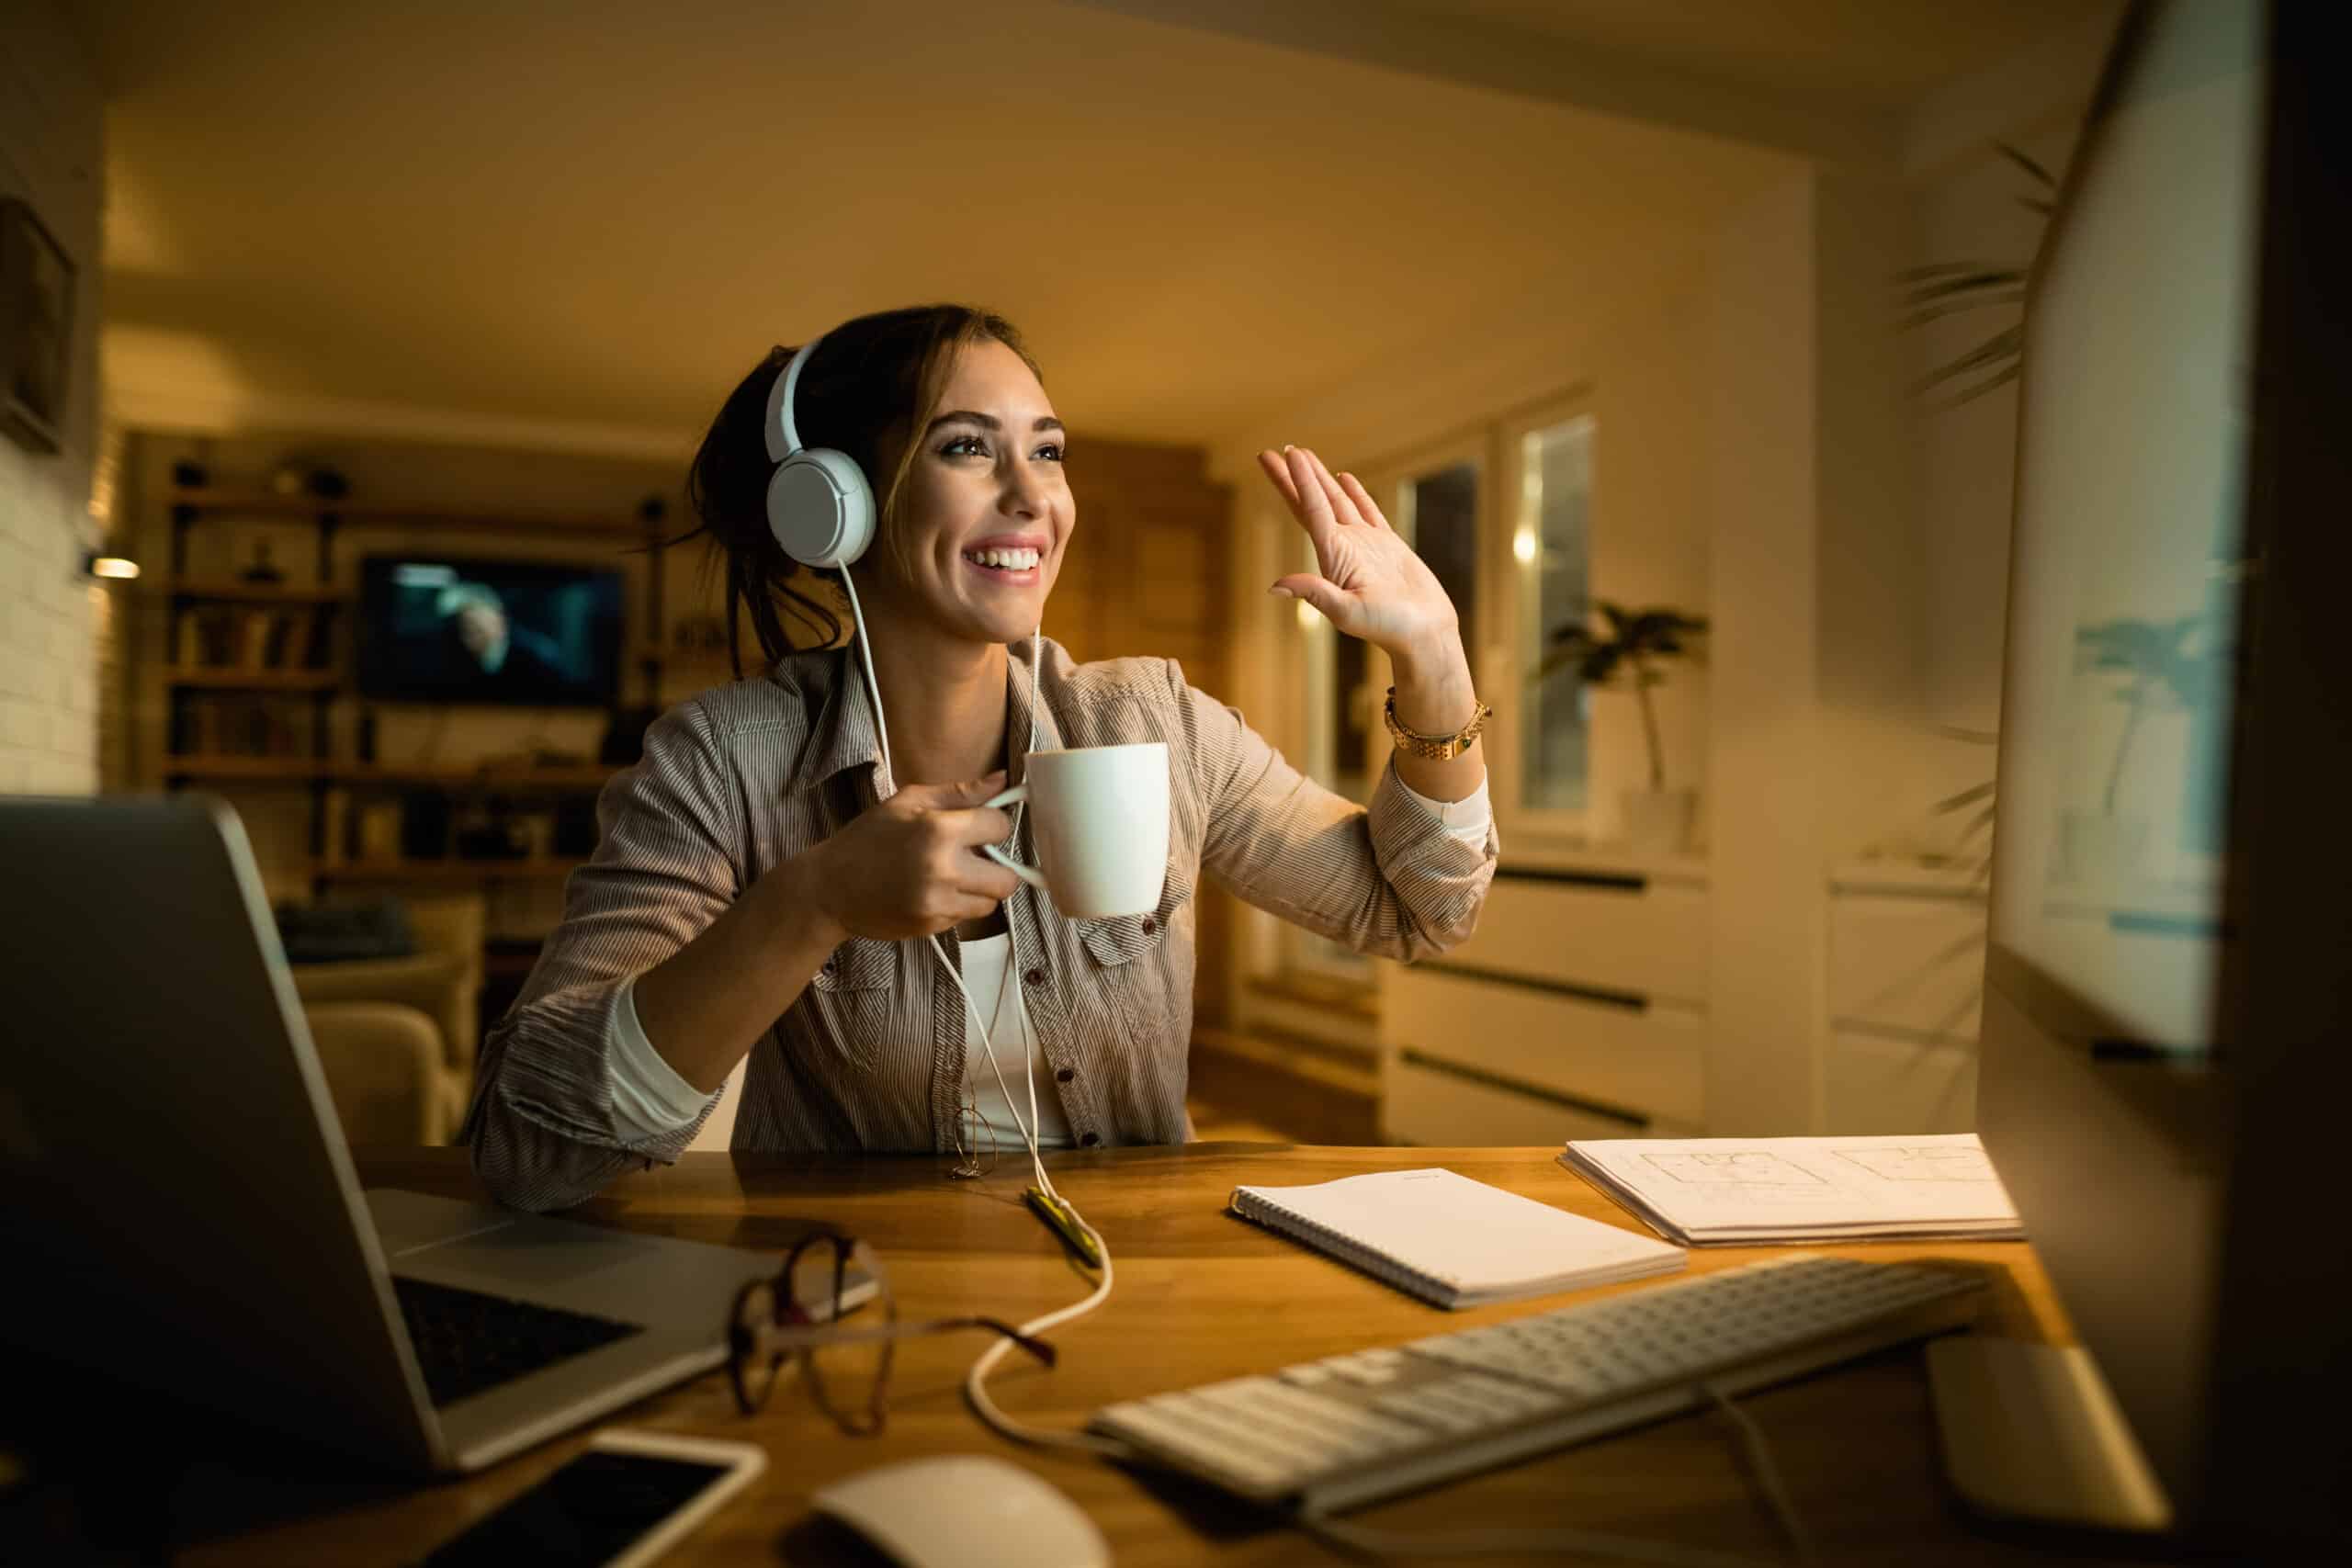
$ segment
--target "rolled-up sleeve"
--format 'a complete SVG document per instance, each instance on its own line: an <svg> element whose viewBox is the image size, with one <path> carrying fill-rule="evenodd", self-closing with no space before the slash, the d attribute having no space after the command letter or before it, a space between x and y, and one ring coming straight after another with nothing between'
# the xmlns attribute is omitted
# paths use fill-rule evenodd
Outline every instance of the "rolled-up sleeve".
<svg viewBox="0 0 2352 1568"><path fill-rule="evenodd" d="M1190 686L1173 662L1168 665L1180 736L1204 805L1202 863L1208 872L1244 900L1362 953L1410 961L1445 951L1471 935L1494 873L1499 844L1491 819L1476 840L1454 833L1397 778L1392 762L1384 770L1368 807L1349 801L1300 774L1231 707Z"/></svg>
<svg viewBox="0 0 2352 1568"><path fill-rule="evenodd" d="M569 881L564 919L549 938L513 1010L485 1039L474 1097L462 1134L479 1175L500 1202L540 1212L577 1204L623 1172L678 1158L718 1096L689 1122L650 1134L639 1120L616 1112L614 1056L628 982L692 941L736 899L743 885L741 804L700 703L688 701L649 728L641 760L608 782L598 800L600 840L595 854Z"/></svg>

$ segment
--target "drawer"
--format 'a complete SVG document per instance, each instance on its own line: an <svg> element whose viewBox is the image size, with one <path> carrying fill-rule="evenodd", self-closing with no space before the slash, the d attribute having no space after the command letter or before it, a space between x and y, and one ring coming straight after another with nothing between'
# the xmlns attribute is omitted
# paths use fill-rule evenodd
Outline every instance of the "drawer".
<svg viewBox="0 0 2352 1568"><path fill-rule="evenodd" d="M1835 1026L1934 1036L1969 1045L1977 1040L1986 929L1986 911L1977 901L1849 897L1831 899L1828 963L1828 1012Z"/></svg>
<svg viewBox="0 0 2352 1568"><path fill-rule="evenodd" d="M1978 1055L1973 1047L1872 1034L1853 1029L1832 1032L1823 1065L1825 1133L1832 1136L1963 1133L1973 1130Z"/></svg>
<svg viewBox="0 0 2352 1568"><path fill-rule="evenodd" d="M1490 887L1475 935L1437 962L1703 1006L1708 989L1708 894L1703 887L1652 882L1637 888L1498 876Z"/></svg>
<svg viewBox="0 0 2352 1568"><path fill-rule="evenodd" d="M1554 1151L1572 1138L1614 1138L1648 1135L1689 1135L1690 1129L1604 1116L1449 1070L1434 1068L1392 1056L1385 1067L1381 1114L1383 1133L1392 1142L1434 1146L1541 1146Z"/></svg>
<svg viewBox="0 0 2352 1568"><path fill-rule="evenodd" d="M1390 1056L1406 1048L1485 1074L1645 1117L1698 1124L1704 1117L1705 1013L1696 1009L1656 1003L1639 1009L1590 1001L1519 984L1466 977L1422 967L1393 968L1384 997L1382 1036Z"/></svg>

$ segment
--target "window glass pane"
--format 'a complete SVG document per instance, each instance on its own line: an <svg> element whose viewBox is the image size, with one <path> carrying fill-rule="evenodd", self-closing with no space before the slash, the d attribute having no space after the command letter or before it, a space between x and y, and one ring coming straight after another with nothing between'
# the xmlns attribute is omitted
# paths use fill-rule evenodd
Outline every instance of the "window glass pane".
<svg viewBox="0 0 2352 1568"><path fill-rule="evenodd" d="M1408 479L1403 488L1396 525L1438 579L1456 609L1464 647L1476 648L1475 624L1478 475L1476 464L1461 463Z"/></svg>
<svg viewBox="0 0 2352 1568"><path fill-rule="evenodd" d="M1583 624L1589 612L1589 537L1594 421L1585 415L1525 435L1521 444L1522 511L1512 550L1516 560L1521 669L1534 672L1554 636L1564 627ZM1587 803L1588 696L1572 663L1540 678L1522 724L1521 802L1528 809L1582 810Z"/></svg>

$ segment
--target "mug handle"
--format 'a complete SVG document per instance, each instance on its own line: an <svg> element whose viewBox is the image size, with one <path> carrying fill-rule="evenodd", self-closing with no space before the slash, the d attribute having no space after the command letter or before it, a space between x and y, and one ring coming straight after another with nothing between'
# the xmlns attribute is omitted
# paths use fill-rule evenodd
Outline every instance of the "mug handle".
<svg viewBox="0 0 2352 1568"><path fill-rule="evenodd" d="M1003 867L1013 872L1023 882L1041 890L1046 888L1046 879L1039 871L1012 859L995 845L982 845L981 850L984 854ZM1005 790L983 803L984 807L991 808L1018 802L1025 802L1029 797L1029 785L1025 783Z"/></svg>

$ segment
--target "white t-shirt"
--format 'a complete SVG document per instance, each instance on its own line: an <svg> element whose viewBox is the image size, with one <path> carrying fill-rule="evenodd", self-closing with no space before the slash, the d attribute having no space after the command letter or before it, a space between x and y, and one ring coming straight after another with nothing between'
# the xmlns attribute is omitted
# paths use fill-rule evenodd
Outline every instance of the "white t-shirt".
<svg viewBox="0 0 2352 1568"><path fill-rule="evenodd" d="M991 1132L998 1154L1019 1153L1024 1146L1020 1122L1033 1123L1040 1148L1068 1148L1074 1143L1049 1067L1036 1056L1008 933L960 942L960 968L964 985L993 1043L996 1070L992 1072L978 1028L967 1009L965 1099L977 1106L978 1127L968 1122L960 1133L972 1155L986 1157ZM1029 1068L1030 1087L1023 1083L1023 1062ZM1036 1097L1034 1117L1029 1100L1031 1085ZM1012 1094L1009 1109L1005 1090Z"/></svg>

